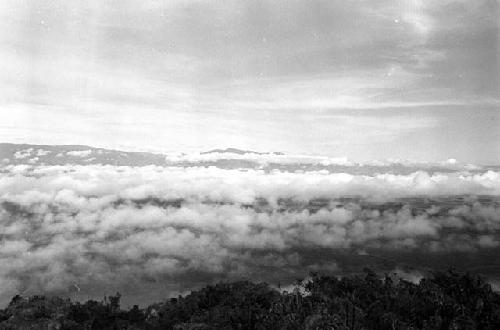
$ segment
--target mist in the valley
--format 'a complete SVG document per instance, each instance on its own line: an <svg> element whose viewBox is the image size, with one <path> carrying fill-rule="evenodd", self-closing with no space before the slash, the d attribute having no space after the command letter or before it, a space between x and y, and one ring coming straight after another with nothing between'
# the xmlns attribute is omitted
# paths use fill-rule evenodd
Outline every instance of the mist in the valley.
<svg viewBox="0 0 500 330"><path fill-rule="evenodd" d="M492 170L458 170L453 162L440 172L424 170L363 174L317 170L310 164L300 171L266 170L255 168L235 169L196 165L192 158L190 166L156 165L147 166L10 164L4 162L0 178L0 287L0 302L3 306L16 294L55 294L80 299L96 298L119 291L124 295L124 302L132 301L144 304L180 294L216 281L246 279L266 281L276 286L286 286L314 271L335 275L358 273L365 267L370 267L381 273L397 273L415 281L428 270L453 266L482 273L494 284L500 280L500 263L495 256L500 250L498 235L500 228L500 174ZM359 165L344 164L354 169Z"/></svg>

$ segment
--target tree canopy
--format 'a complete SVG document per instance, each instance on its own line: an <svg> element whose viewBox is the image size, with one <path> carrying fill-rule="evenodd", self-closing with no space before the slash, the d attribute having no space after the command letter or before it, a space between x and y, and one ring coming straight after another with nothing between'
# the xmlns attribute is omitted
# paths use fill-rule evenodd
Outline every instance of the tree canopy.
<svg viewBox="0 0 500 330"><path fill-rule="evenodd" d="M368 268L364 274L339 278L313 273L308 280L299 281L291 292L281 292L264 283L254 283L247 281L210 285L200 290L142 308L135 305L129 309L121 309L120 304L120 294L106 297L101 301L90 300L82 303L56 297L35 296L27 298L15 296L7 307L0 311L0 329L226 329L341 329L345 330L368 329L500 329L500 296L480 276L452 271L436 272L417 283L412 283L396 277L380 277Z"/></svg>

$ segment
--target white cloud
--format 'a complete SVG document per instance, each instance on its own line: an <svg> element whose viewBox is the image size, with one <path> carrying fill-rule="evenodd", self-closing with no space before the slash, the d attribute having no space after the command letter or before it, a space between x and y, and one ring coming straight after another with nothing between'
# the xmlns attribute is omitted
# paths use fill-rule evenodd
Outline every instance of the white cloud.
<svg viewBox="0 0 500 330"><path fill-rule="evenodd" d="M39 156L45 156L51 153L52 152L48 150L38 149L36 155Z"/></svg>
<svg viewBox="0 0 500 330"><path fill-rule="evenodd" d="M31 156L32 151L33 153L33 148L28 148L30 149L21 150L14 153L14 158L17 159L23 159Z"/></svg>
<svg viewBox="0 0 500 330"><path fill-rule="evenodd" d="M10 285L1 289L0 300L7 301L12 293L63 292L75 283L89 294L89 288L126 287L126 282L147 283L147 279L175 278L181 291L189 274L235 278L250 274L266 274L265 269L296 273L314 270L329 272L340 271L344 265L333 258L311 260L307 255L316 249L333 253L352 250L353 255L365 256L355 251L418 251L423 254L438 251L471 251L497 248L499 243L495 236L500 227L500 209L494 204L480 204L474 195L500 195L500 174L492 171L477 174L455 173L431 175L422 171L407 175L380 174L371 176L316 172L295 173L225 170L214 168L79 166L7 166L0 177L0 234L3 238L0 250L0 282ZM423 209L420 205L422 194L429 200ZM321 199L325 200L317 209L314 205ZM465 199L453 204L457 195Z"/></svg>
<svg viewBox="0 0 500 330"><path fill-rule="evenodd" d="M79 151L71 151L67 152L67 155L77 157L85 157L89 156L92 152L92 150L81 150Z"/></svg>

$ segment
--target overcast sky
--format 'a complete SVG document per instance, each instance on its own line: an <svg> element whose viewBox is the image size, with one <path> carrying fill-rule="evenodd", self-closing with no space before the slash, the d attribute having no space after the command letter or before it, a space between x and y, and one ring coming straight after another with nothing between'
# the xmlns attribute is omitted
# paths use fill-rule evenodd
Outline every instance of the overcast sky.
<svg viewBox="0 0 500 330"><path fill-rule="evenodd" d="M102 1L2 1L0 5L0 141L52 144L79 144L130 149L191 151L225 147L349 157L354 160L401 158L412 160L440 160L449 158L478 163L500 163L500 72L499 5L496 0L441 1L361 1L270 1Z"/></svg>

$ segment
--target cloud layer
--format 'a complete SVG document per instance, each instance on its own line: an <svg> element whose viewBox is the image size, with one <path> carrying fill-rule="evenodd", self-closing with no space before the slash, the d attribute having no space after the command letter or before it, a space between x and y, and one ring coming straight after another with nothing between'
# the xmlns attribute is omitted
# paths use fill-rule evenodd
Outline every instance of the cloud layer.
<svg viewBox="0 0 500 330"><path fill-rule="evenodd" d="M500 212L500 173L492 171L472 174L463 172L429 174L421 170L407 175L381 174L369 176L313 171L298 173L250 170L228 170L211 167L189 167L61 166L4 166L0 179L0 263L1 302L5 303L15 293L47 293L70 294L78 287L77 297L86 298L117 290L134 295L142 290L144 302L160 298L154 294L174 294L212 280L248 277L273 281L290 280L309 271L346 272L356 268L356 263L373 264L387 270L406 266L391 258L394 253L414 253L430 256L458 253L490 253L499 248Z"/></svg>

